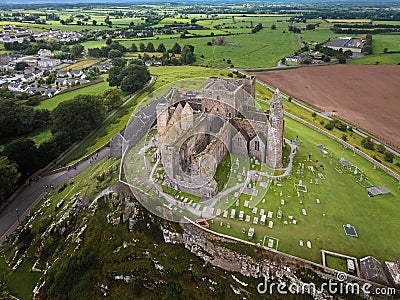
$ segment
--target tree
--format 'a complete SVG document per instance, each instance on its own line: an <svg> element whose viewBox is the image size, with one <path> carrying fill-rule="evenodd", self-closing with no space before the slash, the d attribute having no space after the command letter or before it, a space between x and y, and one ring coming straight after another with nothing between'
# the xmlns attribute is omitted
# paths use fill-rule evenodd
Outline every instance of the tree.
<svg viewBox="0 0 400 300"><path fill-rule="evenodd" d="M76 44L72 46L71 46L70 50L73 57L77 57L81 55L84 49L84 47L80 44Z"/></svg>
<svg viewBox="0 0 400 300"><path fill-rule="evenodd" d="M122 68L118 67L111 67L109 70L109 75L107 79L108 83L109 81L109 86L116 86L116 87L120 86L121 82L120 74L122 70Z"/></svg>
<svg viewBox="0 0 400 300"><path fill-rule="evenodd" d="M342 55L341 54L338 58L339 65L340 64L345 64L346 62L346 58Z"/></svg>
<svg viewBox="0 0 400 300"><path fill-rule="evenodd" d="M385 152L384 160L390 163L393 163L394 156L393 153L392 153L388 151Z"/></svg>
<svg viewBox="0 0 400 300"><path fill-rule="evenodd" d="M155 52L155 48L153 43L151 42L150 41L147 45L146 50L148 52Z"/></svg>
<svg viewBox="0 0 400 300"><path fill-rule="evenodd" d="M362 54L363 53L367 55L373 54L372 53L372 46L370 45L365 45L362 50Z"/></svg>
<svg viewBox="0 0 400 300"><path fill-rule="evenodd" d="M192 50L195 47L191 48L189 45L185 45L182 51L181 58L181 60L182 64L186 64L188 65L192 64L195 60L194 54Z"/></svg>
<svg viewBox="0 0 400 300"><path fill-rule="evenodd" d="M106 89L103 94L103 102L105 106L106 106L108 111L110 111L115 108L119 107L122 103L122 94L121 90L115 87L111 87L111 88Z"/></svg>
<svg viewBox="0 0 400 300"><path fill-rule="evenodd" d="M97 21L96 20L92 20L92 25L95 26L97 25Z"/></svg>
<svg viewBox="0 0 400 300"><path fill-rule="evenodd" d="M139 45L139 48L141 52L145 52L146 51L146 47L142 41Z"/></svg>
<svg viewBox="0 0 400 300"><path fill-rule="evenodd" d="M104 119L106 110L101 98L95 95L78 95L71 100L60 103L51 113L52 124L51 128L52 134L57 134L67 142L71 143L82 139L94 129L100 125Z"/></svg>
<svg viewBox="0 0 400 300"><path fill-rule="evenodd" d="M306 30L314 30L316 26L314 25L316 24L307 24L306 26Z"/></svg>
<svg viewBox="0 0 400 300"><path fill-rule="evenodd" d="M32 107L18 103L12 94L9 97L1 99L0 96L0 137L19 135L28 133L32 131L37 128L40 128L40 123L36 123L36 117L43 112L39 111L41 110L35 111Z"/></svg>
<svg viewBox="0 0 400 300"><path fill-rule="evenodd" d="M17 184L21 175L19 172L17 168L17 164L16 164L12 162L5 156L0 156L0 204L7 197L13 193L17 187Z"/></svg>
<svg viewBox="0 0 400 300"><path fill-rule="evenodd" d="M54 83L56 79L56 74L53 72L49 74L46 80L46 84L49 85Z"/></svg>
<svg viewBox="0 0 400 300"><path fill-rule="evenodd" d="M21 71L25 70L25 68L29 66L26 62L17 62L15 66L15 70L17 71Z"/></svg>
<svg viewBox="0 0 400 300"><path fill-rule="evenodd" d="M172 53L176 54L180 54L181 52L181 46L177 43L175 43L171 50Z"/></svg>
<svg viewBox="0 0 400 300"><path fill-rule="evenodd" d="M144 86L150 79L150 74L147 68L146 67L142 65L131 64L122 70L121 75L122 80L121 81L121 87L122 91L131 93L135 92Z"/></svg>
<svg viewBox="0 0 400 300"><path fill-rule="evenodd" d="M323 59L324 62L330 62L331 61L331 57L326 55L325 55Z"/></svg>
<svg viewBox="0 0 400 300"><path fill-rule="evenodd" d="M117 58L112 59L112 65L116 67L123 68L126 66L127 62L124 58L119 57L115 57ZM116 51L118 50L114 50L112 51Z"/></svg>
<svg viewBox="0 0 400 300"><path fill-rule="evenodd" d="M111 59L117 58L121 58L122 56L122 55L121 51L117 50L110 50L108 56Z"/></svg>
<svg viewBox="0 0 400 300"><path fill-rule="evenodd" d="M111 45L112 41L112 38L108 38L107 37L106 42L107 45Z"/></svg>
<svg viewBox="0 0 400 300"><path fill-rule="evenodd" d="M361 142L361 144L365 149L374 150L374 144L372 140L370 139L372 138L364 138Z"/></svg>
<svg viewBox="0 0 400 300"><path fill-rule="evenodd" d="M131 48L130 46L130 51L133 52L137 52L138 50L138 49L135 43L132 43Z"/></svg>
<svg viewBox="0 0 400 300"><path fill-rule="evenodd" d="M159 45L157 49L157 52L162 52L162 53L166 52L166 48L164 44L162 43L160 44Z"/></svg>
<svg viewBox="0 0 400 300"><path fill-rule="evenodd" d="M276 25L274 24L272 24L271 27L272 30L276 30Z"/></svg>
<svg viewBox="0 0 400 300"><path fill-rule="evenodd" d="M377 147L377 151L382 154L384 154L386 152L386 148L381 144L380 143Z"/></svg>
<svg viewBox="0 0 400 300"><path fill-rule="evenodd" d="M26 138L21 138L12 141L6 145L4 150L2 154L8 157L9 159L17 164L19 172L21 173L23 178L25 178L32 174L39 168L41 164L39 160L39 153L37 149L33 140Z"/></svg>
<svg viewBox="0 0 400 300"><path fill-rule="evenodd" d="M89 56L97 58L102 56L101 50L98 48L92 48L88 49L88 54Z"/></svg>

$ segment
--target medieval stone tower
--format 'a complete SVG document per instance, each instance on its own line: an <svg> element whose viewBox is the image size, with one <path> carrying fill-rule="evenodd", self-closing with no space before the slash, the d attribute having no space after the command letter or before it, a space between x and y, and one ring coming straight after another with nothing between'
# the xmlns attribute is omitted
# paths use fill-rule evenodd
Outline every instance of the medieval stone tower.
<svg viewBox="0 0 400 300"><path fill-rule="evenodd" d="M276 89L275 93L272 98L270 104L270 108L268 124L267 142L266 157L266 162L268 166L275 169L282 168L282 149L284 142L283 138L284 134L284 112L282 98L280 94L279 89Z"/></svg>

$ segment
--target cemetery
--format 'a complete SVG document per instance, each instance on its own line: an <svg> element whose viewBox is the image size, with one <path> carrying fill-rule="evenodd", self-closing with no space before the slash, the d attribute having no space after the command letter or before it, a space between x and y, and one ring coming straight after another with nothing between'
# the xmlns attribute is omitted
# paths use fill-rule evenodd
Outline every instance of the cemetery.
<svg viewBox="0 0 400 300"><path fill-rule="evenodd" d="M157 136L155 127L150 127L148 136L129 150L123 160L120 178L136 191L135 195L146 208L162 217L179 222L184 216L192 220L206 219L211 230L290 254L316 262L321 262L320 250L324 249L361 258L372 253L379 257L380 253L387 255L378 245L371 242L379 237L393 240L396 235L396 228L386 230L383 237L367 225L366 218L380 224L390 223L397 219L395 207L398 190L398 182L388 180L380 169L340 144L288 118L285 118L285 148L283 152L282 168L274 170L255 158L229 153L215 171L214 178L220 179L217 195L210 197L206 197L193 194L190 190L168 184L167 173L157 154ZM376 202L371 202L371 195L377 195ZM346 227L350 223L353 227Z"/></svg>

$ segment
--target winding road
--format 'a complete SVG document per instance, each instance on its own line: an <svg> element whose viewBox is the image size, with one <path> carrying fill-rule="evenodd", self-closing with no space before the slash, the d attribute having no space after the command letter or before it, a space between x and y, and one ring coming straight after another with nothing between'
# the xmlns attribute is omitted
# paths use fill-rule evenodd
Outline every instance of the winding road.
<svg viewBox="0 0 400 300"><path fill-rule="evenodd" d="M32 181L26 188L21 191L22 192L2 210L0 212L0 245L4 242L7 236L15 230L18 226L20 221L22 221L45 195L51 190L50 185L56 188L64 183L80 174L84 170L91 165L90 163L90 159L83 159L72 168L65 170L39 178L37 181ZM110 147L105 147L98 152L97 161L109 155Z"/></svg>

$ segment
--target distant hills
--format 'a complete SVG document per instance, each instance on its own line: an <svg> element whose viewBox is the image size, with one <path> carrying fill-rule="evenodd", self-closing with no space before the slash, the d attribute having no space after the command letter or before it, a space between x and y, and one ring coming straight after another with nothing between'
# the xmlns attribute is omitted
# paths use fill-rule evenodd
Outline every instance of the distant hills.
<svg viewBox="0 0 400 300"><path fill-rule="evenodd" d="M207 1L193 0L179 0L175 1L167 0L71 0L7 0L2 0L0 5L10 5L14 4L18 5L27 4L25 5L34 4L54 3L67 4L94 3L104 4L117 3L162 3L177 2L181 3L188 2L203 4L207 4ZM348 3L354 2L355 3L372 3L375 1L365 0L313 0L269 0L267 1L254 1L256 3L271 2L287 3L316 2L321 3L325 2ZM225 3L244 3L244 2L248 3L253 1L237 0L214 0L211 2L216 3L216 2ZM400 3L400 0L385 0L381 2L380 0L381 4L386 3Z"/></svg>
<svg viewBox="0 0 400 300"><path fill-rule="evenodd" d="M0 5L41 5L49 3L72 5L77 4L115 4L119 3L123 4L134 3L186 3L188 2L202 4L211 4L207 1L195 0L127 0L60 0L1 0ZM319 3L344 3L349 4L353 3L358 4L373 4L378 5L378 4L377 1L367 0L267 0L269 1L263 0L260 1L256 0L213 0L212 3L249 3L253 2L262 4L263 3L269 3L273 2L280 3L310 3L314 2ZM380 0L379 5L400 4L400 0Z"/></svg>

